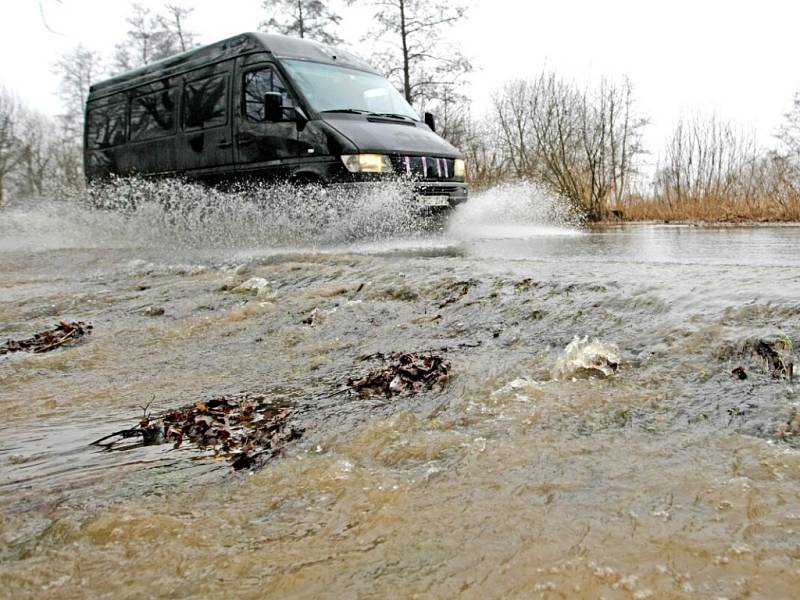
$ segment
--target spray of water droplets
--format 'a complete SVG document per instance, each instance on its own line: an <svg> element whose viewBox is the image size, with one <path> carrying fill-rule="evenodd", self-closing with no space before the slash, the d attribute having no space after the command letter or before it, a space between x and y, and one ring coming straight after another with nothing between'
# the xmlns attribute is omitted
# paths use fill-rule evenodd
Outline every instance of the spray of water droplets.
<svg viewBox="0 0 800 600"><path fill-rule="evenodd" d="M98 185L81 194L57 195L20 204L0 212L0 250L23 250L74 247L156 248L189 250L221 248L312 249L336 248L394 240L419 241L435 238L460 241L483 237L521 236L574 231L580 220L565 202L529 184L510 185L475 194L472 199L452 212L446 224L420 212L408 183L392 182L371 186L338 187L275 185L243 185L223 190L175 180L126 179Z"/></svg>

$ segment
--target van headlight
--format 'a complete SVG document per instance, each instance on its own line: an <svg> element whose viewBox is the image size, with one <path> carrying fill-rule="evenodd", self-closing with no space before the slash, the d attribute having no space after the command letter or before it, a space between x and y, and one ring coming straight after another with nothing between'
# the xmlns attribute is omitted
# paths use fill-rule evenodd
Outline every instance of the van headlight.
<svg viewBox="0 0 800 600"><path fill-rule="evenodd" d="M341 156L341 160L349 172L354 173L392 173L394 169L388 156L377 154L359 154L355 155L345 155Z"/></svg>
<svg viewBox="0 0 800 600"><path fill-rule="evenodd" d="M460 178L465 177L466 173L466 167L464 159L456 159L454 162L454 176Z"/></svg>

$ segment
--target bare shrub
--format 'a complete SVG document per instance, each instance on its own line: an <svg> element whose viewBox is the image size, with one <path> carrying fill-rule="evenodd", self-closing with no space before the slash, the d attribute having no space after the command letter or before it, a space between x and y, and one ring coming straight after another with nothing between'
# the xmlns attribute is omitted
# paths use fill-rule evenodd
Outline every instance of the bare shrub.
<svg viewBox="0 0 800 600"><path fill-rule="evenodd" d="M6 199L6 192L9 182L9 177L17 166L20 160L18 131L19 127L19 102L15 95L5 88L0 86L0 207L2 207Z"/></svg>
<svg viewBox="0 0 800 600"><path fill-rule="evenodd" d="M624 212L626 218L635 220L650 219L688 221L778 221L793 220L800 217L800 188L792 162L788 157L776 152L767 152L757 146L754 133L745 131L715 116L681 119L677 125L656 171L651 197L631 197L626 200Z"/></svg>
<svg viewBox="0 0 800 600"><path fill-rule="evenodd" d="M640 132L646 121L634 114L632 86L627 80L618 85L604 80L594 91L584 91L552 74L544 73L536 80L520 80L508 83L494 99L494 116L503 151L511 174L516 178L534 181L570 200L591 219L598 220L606 215L611 205L619 203L625 195L636 168L637 158L641 153Z"/></svg>
<svg viewBox="0 0 800 600"><path fill-rule="evenodd" d="M713 116L708 118L697 117L690 120L681 120L675 129L655 178L655 194L666 202L674 204L712 197L720 198L725 197L738 201L751 201L757 189L757 175L759 156L754 134L740 131L731 124Z"/></svg>

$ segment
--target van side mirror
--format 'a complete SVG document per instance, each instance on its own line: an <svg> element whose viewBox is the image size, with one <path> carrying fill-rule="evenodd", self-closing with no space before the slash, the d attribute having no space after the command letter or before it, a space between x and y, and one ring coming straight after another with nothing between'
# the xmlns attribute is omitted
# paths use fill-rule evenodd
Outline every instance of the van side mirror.
<svg viewBox="0 0 800 600"><path fill-rule="evenodd" d="M282 94L277 92L270 92L265 94L264 99L264 108L265 120L269 122L277 122L283 120Z"/></svg>
<svg viewBox="0 0 800 600"><path fill-rule="evenodd" d="M429 112L426 112L424 116L424 121L427 126L434 132L436 131L435 118L433 114Z"/></svg>

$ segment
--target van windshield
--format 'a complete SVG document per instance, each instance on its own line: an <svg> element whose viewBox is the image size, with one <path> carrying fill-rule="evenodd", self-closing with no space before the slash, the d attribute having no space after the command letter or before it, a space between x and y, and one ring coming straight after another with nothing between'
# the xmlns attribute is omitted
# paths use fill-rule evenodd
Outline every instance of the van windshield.
<svg viewBox="0 0 800 600"><path fill-rule="evenodd" d="M335 111L344 111L399 115L419 121L419 116L387 79L378 75L352 69L312 62L296 60L284 60L283 62L293 81L316 112Z"/></svg>

